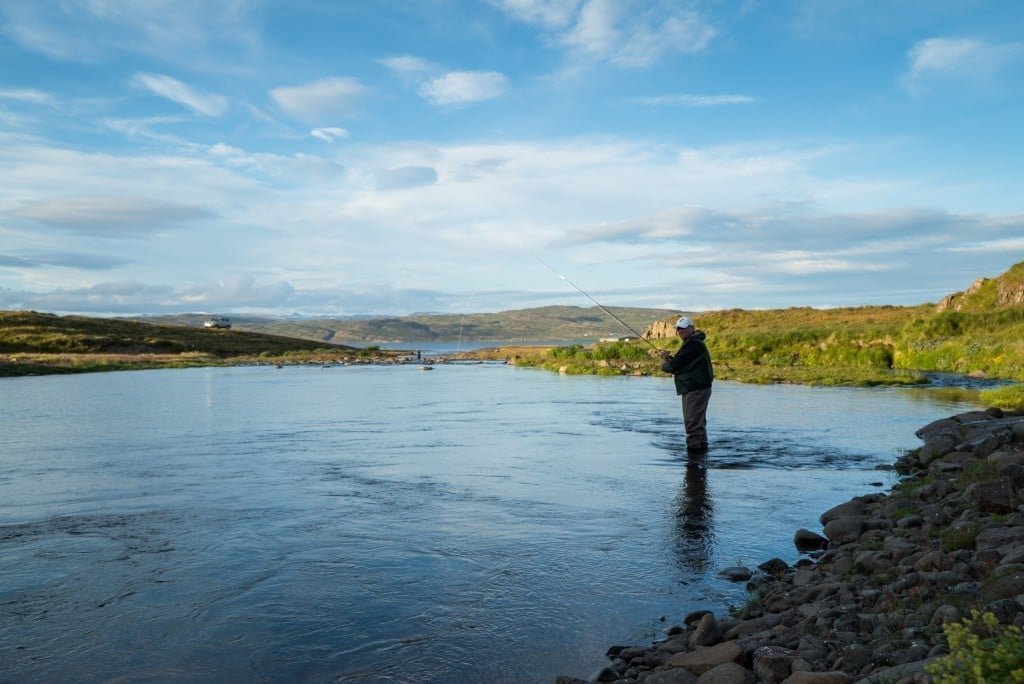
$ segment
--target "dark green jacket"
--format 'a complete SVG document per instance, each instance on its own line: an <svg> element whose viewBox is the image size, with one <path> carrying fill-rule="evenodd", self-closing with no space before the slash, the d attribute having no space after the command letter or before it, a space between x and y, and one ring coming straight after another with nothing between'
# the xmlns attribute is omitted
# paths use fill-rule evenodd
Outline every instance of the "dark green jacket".
<svg viewBox="0 0 1024 684"><path fill-rule="evenodd" d="M673 374L677 395L683 395L692 390L711 388L714 376L711 358L705 342L706 336L704 332L697 330L686 340L675 355L665 360L661 367L663 371Z"/></svg>

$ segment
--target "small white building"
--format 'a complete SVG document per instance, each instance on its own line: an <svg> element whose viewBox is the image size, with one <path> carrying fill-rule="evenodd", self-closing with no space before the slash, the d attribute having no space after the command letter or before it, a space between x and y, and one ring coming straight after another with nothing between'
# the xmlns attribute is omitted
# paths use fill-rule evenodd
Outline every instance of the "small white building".
<svg viewBox="0 0 1024 684"><path fill-rule="evenodd" d="M205 328L220 329L231 329L231 320L225 317L212 317L205 320L203 324Z"/></svg>

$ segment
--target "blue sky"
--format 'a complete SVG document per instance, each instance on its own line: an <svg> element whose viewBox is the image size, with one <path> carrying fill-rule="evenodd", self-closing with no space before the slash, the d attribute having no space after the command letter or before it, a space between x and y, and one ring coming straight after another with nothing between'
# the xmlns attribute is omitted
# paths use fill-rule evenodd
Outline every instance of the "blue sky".
<svg viewBox="0 0 1024 684"><path fill-rule="evenodd" d="M331 314L493 311L551 304L591 304L532 257L536 254L604 304L690 310L923 303L968 286L975 277L997 275L1024 257L1024 3L1014 1L582 0L0 0L0 308L99 314L206 312Z"/></svg>

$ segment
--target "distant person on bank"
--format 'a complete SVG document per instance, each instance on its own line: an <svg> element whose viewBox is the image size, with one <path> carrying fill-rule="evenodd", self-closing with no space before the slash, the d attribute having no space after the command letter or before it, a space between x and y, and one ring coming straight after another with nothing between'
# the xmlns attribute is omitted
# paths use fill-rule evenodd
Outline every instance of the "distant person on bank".
<svg viewBox="0 0 1024 684"><path fill-rule="evenodd" d="M676 334L682 339L682 346L674 355L665 349L659 352L663 360L661 367L663 371L673 374L676 391L681 397L687 449L690 454L705 453L708 449L706 425L706 413L709 402L714 375L710 354L705 343L706 336L703 331L696 330L690 317L683 316L676 322Z"/></svg>

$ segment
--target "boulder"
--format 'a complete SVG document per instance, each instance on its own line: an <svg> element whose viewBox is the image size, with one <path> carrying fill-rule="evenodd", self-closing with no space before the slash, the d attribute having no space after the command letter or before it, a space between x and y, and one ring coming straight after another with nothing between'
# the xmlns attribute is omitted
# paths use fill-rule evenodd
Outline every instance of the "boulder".
<svg viewBox="0 0 1024 684"><path fill-rule="evenodd" d="M851 542L859 538L864 528L864 519L860 516L844 516L844 517L833 519L824 527L824 534L829 540L838 544L843 544Z"/></svg>
<svg viewBox="0 0 1024 684"><path fill-rule="evenodd" d="M795 657L795 653L791 650L776 646L760 646L755 650L752 659L754 673L759 677L761 682L779 683L791 674L791 662Z"/></svg>
<svg viewBox="0 0 1024 684"><path fill-rule="evenodd" d="M968 500L972 502L978 510L993 513L1010 513L1016 508L1017 499L1010 479L1001 477L992 480L971 484L964 492Z"/></svg>
<svg viewBox="0 0 1024 684"><path fill-rule="evenodd" d="M825 547L828 543L828 539L814 532L801 528L796 531L794 538L794 543L798 551L810 551L819 550Z"/></svg>
<svg viewBox="0 0 1024 684"><path fill-rule="evenodd" d="M648 684L695 684L699 681L696 676L687 670L683 669L670 669L650 674L644 681Z"/></svg>
<svg viewBox="0 0 1024 684"><path fill-rule="evenodd" d="M728 662L715 667L702 674L698 680L698 684L748 684L754 680L752 673L736 663ZM644 682L651 682L650 677Z"/></svg>
<svg viewBox="0 0 1024 684"><path fill-rule="evenodd" d="M692 648L712 646L722 641L722 633L713 615L709 613L703 616L697 624L689 640L689 646Z"/></svg>
<svg viewBox="0 0 1024 684"><path fill-rule="evenodd" d="M819 672L799 671L794 673L784 681L784 684L848 684L851 680L850 676L842 672Z"/></svg>
<svg viewBox="0 0 1024 684"><path fill-rule="evenodd" d="M705 648L701 648L691 652L675 654L667 661L666 665L671 668L684 668L699 676L719 665L726 663L739 661L743 653L741 646L733 640Z"/></svg>
<svg viewBox="0 0 1024 684"><path fill-rule="evenodd" d="M734 582L747 581L752 577L752 571L748 568L740 566L732 566L719 571L718 576L722 577Z"/></svg>
<svg viewBox="0 0 1024 684"><path fill-rule="evenodd" d="M819 520L823 527L829 522L836 519L853 516L862 516L865 511L865 505L862 500L854 499L838 505L822 513Z"/></svg>

